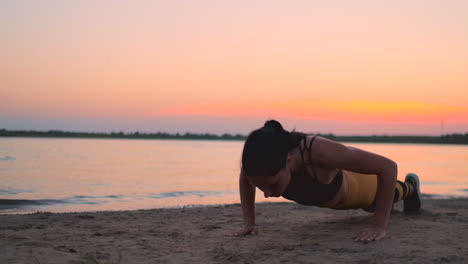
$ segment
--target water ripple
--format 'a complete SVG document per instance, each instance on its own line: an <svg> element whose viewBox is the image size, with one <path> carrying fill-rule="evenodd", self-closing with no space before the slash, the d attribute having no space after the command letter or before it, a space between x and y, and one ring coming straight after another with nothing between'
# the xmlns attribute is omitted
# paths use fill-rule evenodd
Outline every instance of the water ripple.
<svg viewBox="0 0 468 264"><path fill-rule="evenodd" d="M166 192L155 194L150 195L149 197L158 199L165 198L181 197L194 196L200 197L213 196L220 196L224 194L223 192L213 191L177 191L175 192Z"/></svg>
<svg viewBox="0 0 468 264"><path fill-rule="evenodd" d="M2 156L4 157L0 157L0 160L7 161L12 161L16 160L16 158L12 156Z"/></svg>
<svg viewBox="0 0 468 264"><path fill-rule="evenodd" d="M26 190L20 189L9 188L5 189L0 189L0 195L14 195L22 193L32 193L35 191L33 190Z"/></svg>

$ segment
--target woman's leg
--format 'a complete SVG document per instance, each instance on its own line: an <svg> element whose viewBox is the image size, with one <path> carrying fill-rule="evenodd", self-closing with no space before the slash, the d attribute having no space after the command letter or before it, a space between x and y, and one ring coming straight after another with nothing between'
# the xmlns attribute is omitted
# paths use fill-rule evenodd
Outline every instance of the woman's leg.
<svg viewBox="0 0 468 264"><path fill-rule="evenodd" d="M377 187L377 175L365 174L361 174L347 171L343 171L344 177L347 177L348 187L348 196L346 200L332 209L362 209L369 212L373 212L375 208L375 202ZM395 188L394 198L393 202L395 203L402 200L407 200L414 197L413 193L415 189L414 184L412 181L405 180L405 182L397 181ZM406 212L406 205L405 210Z"/></svg>
<svg viewBox="0 0 468 264"><path fill-rule="evenodd" d="M413 187L410 183L405 181L406 182L397 181L395 191L394 198L393 202L395 203L399 201L404 200L408 197L413 193Z"/></svg>
<svg viewBox="0 0 468 264"><path fill-rule="evenodd" d="M393 204L403 200L405 202L404 207L404 212L415 212L419 211L421 204L421 199L419 191L419 180L415 174L410 173L406 177L405 181L403 182L397 180L395 190ZM366 208L361 208L364 210L370 212L374 212L375 208L375 198L372 205ZM413 179L415 176L417 179L417 183ZM411 177L408 176L411 175Z"/></svg>

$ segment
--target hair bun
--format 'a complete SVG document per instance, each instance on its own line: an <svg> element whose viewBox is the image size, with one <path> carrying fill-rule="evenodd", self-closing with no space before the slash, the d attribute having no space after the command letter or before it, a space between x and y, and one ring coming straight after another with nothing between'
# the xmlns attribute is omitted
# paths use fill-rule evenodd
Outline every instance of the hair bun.
<svg viewBox="0 0 468 264"><path fill-rule="evenodd" d="M269 120L265 122L264 127L266 127L274 129L276 131L282 131L284 130L282 126L278 121L274 120Z"/></svg>

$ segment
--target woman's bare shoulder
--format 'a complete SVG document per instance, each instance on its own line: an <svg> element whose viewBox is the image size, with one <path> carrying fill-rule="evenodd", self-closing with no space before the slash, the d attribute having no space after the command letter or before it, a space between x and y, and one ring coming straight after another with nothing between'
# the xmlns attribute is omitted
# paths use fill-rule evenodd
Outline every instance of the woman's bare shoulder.
<svg viewBox="0 0 468 264"><path fill-rule="evenodd" d="M332 164L328 164L330 161L341 157L346 158L349 154L350 156L351 148L339 142L331 140L321 136L317 135L311 135L306 137L306 141L305 143L309 151L308 156L309 160L313 163L325 165L329 166Z"/></svg>

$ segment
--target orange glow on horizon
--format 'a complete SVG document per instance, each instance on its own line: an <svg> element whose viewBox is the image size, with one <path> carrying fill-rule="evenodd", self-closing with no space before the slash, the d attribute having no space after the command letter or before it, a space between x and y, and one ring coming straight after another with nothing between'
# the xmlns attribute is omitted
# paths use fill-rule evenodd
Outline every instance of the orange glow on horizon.
<svg viewBox="0 0 468 264"><path fill-rule="evenodd" d="M293 101L289 102L267 102L257 103L247 102L240 104L215 104L185 105L152 112L148 115L152 117L177 116L246 116L273 117L277 118L284 117L306 119L338 120L357 121L409 122L416 123L439 122L443 120L457 123L468 121L468 108L416 102L384 102L362 101Z"/></svg>

